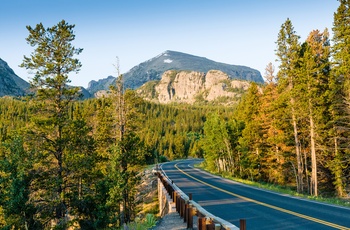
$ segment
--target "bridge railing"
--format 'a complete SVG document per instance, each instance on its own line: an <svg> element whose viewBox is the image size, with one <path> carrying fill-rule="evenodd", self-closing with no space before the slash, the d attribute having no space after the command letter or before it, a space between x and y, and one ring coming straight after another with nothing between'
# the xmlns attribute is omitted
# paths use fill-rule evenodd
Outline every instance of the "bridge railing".
<svg viewBox="0 0 350 230"><path fill-rule="evenodd" d="M175 204L176 210L179 214L184 220L187 224L187 229L193 229L193 217L197 215L197 226L198 230L240 230L246 230L246 221L242 219L240 221L240 228L212 214L207 211L197 203L192 200L192 194L187 195L178 188L173 181L169 179L163 171L157 166L157 174L165 189L166 189L172 200Z"/></svg>

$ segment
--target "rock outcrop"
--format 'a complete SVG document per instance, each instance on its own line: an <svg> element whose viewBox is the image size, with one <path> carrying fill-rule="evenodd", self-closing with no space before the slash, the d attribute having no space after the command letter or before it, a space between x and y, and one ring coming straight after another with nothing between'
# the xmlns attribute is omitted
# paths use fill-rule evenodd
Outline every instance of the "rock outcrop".
<svg viewBox="0 0 350 230"><path fill-rule="evenodd" d="M171 70L164 73L160 81L156 81L148 82L137 90L140 96L148 100L165 104L172 103L185 103L194 104L211 102L209 103L228 104L235 104L242 94L249 88L250 84L248 81L236 80L231 80L227 74L217 70L211 70L206 73L191 71L179 71Z"/></svg>

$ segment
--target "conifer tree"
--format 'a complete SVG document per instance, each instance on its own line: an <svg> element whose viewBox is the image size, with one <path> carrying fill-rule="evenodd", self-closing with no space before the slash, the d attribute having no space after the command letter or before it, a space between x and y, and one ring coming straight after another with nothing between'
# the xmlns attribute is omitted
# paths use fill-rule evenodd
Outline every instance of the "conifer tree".
<svg viewBox="0 0 350 230"><path fill-rule="evenodd" d="M300 146L300 142L298 134L299 126L298 128L297 111L298 106L296 98L298 94L295 94L295 78L297 77L300 54L299 55L300 50L299 37L294 30L291 20L288 18L282 26L278 35L277 46L276 54L280 63L279 67L278 78L278 83L279 91L283 92L284 96L288 102L288 106L290 110L288 113L290 115L293 128L294 142L296 156L297 162L297 179L296 183L298 192L303 192L303 166L301 153Z"/></svg>
<svg viewBox="0 0 350 230"><path fill-rule="evenodd" d="M258 120L261 125L261 132L263 136L263 146L264 156L262 160L261 166L264 180L275 183L282 184L285 182L285 176L282 172L283 172L283 165L285 162L285 153L287 149L285 142L285 133L279 125L279 122L282 120L278 113L280 112L278 108L278 98L279 96L277 92L277 79L276 79L274 66L270 62L265 69L265 76L264 76L266 80L265 84L262 88L261 103L261 108L259 112Z"/></svg>
<svg viewBox="0 0 350 230"><path fill-rule="evenodd" d="M302 56L299 75L296 81L296 87L300 95L299 100L301 102L303 113L308 121L307 130L307 134L310 138L308 150L310 148L311 158L311 183L310 190L311 194L317 196L318 194L318 170L317 168L318 162L317 158L321 156L320 151L318 151L316 147L321 145L323 138L327 138L322 131L325 127L325 123L327 123L327 109L328 103L327 98L329 81L330 65L329 59L330 55L330 50L329 35L327 29L322 33L317 30L312 31L303 45L301 56Z"/></svg>
<svg viewBox="0 0 350 230"><path fill-rule="evenodd" d="M331 92L330 96L333 102L330 106L330 112L332 116L332 121L329 128L333 143L333 150L334 160L329 164L334 176L334 182L338 196L344 196L344 186L350 179L344 175L349 174L349 164L346 162L350 162L350 151L347 143L349 142L349 132L350 94L350 55L349 51L350 47L350 0L339 0L340 4L337 10L334 14L333 31L332 57L334 61L332 68L332 72L330 84Z"/></svg>
<svg viewBox="0 0 350 230"><path fill-rule="evenodd" d="M5 229L41 229L42 227L41 223L34 219L36 211L34 205L30 201L30 184L33 177L32 172L35 161L32 157L32 153L25 150L23 144L22 138L16 135L5 142L0 147L0 175L1 173L0 182L0 207L3 207L5 216L5 223L1 226Z"/></svg>
<svg viewBox="0 0 350 230"><path fill-rule="evenodd" d="M34 71L35 75L30 83L36 94L32 103L34 113L32 126L28 133L27 144L36 153L35 157L40 162L35 170L36 177L32 182L32 190L30 196L38 211L37 218L47 227L64 228L70 224L69 216L77 211L74 207L75 192L79 193L82 198L81 189L84 183L89 183L88 174L82 172L91 168L93 147L88 135L89 130L83 120L72 121L69 115L70 103L79 96L78 89L67 85L70 81L68 77L69 73L80 71L81 63L74 56L81 53L82 49L74 47L72 43L75 39L74 26L62 20L58 24L45 29L42 23L38 24L35 28L28 26L29 35L26 40L35 49L29 57L25 56L21 67Z"/></svg>
<svg viewBox="0 0 350 230"><path fill-rule="evenodd" d="M249 177L253 180L259 177L261 166L261 159L263 153L261 147L262 140L262 136L260 124L258 120L258 116L261 104L259 99L260 95L259 89L256 83L251 83L247 93L242 99L237 109L235 114L235 118L239 121L244 123L244 128L242 132L242 135L239 139L239 144L238 148L242 155L240 159L240 163L244 171L245 177Z"/></svg>
<svg viewBox="0 0 350 230"><path fill-rule="evenodd" d="M119 72L119 66L115 66L119 75L115 86L111 86L111 96L113 103L113 119L115 131L114 133L115 143L110 150L111 154L112 173L111 177L113 184L110 190L110 196L113 197L114 201L121 204L122 209L120 211L120 224L117 223L116 226L131 222L135 217L135 204L134 199L136 190L136 186L139 180L138 174L138 167L144 164L146 155L144 146L138 135L142 119L142 115L140 112L140 108L143 100L137 96L134 91L124 89L123 76Z"/></svg>

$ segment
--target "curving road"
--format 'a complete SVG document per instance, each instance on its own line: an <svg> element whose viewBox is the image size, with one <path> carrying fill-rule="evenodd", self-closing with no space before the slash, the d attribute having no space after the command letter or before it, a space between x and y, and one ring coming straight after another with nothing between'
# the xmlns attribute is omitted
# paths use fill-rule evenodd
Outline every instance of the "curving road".
<svg viewBox="0 0 350 230"><path fill-rule="evenodd" d="M256 229L262 230L281 229L315 229L319 230L328 229L350 229L350 208L335 206L293 197L264 190L255 188L215 176L193 167L193 165L200 162L200 160L182 160L163 164L162 169L171 180L186 194L192 193L194 202L195 201L212 214L230 222L239 227L239 219L246 219L247 229L251 230Z"/></svg>

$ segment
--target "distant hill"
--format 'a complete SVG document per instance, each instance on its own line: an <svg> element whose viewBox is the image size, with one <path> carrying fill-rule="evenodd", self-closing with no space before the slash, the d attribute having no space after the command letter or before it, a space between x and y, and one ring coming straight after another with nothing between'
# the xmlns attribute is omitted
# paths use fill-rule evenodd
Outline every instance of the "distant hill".
<svg viewBox="0 0 350 230"><path fill-rule="evenodd" d="M227 74L230 79L236 79L249 81L253 81L258 83L262 83L264 82L260 72L254 69L244 66L233 65L216 62L203 57L200 57L184 53L172 51L166 51L161 54L132 68L132 69L123 75L124 79L125 87L135 89L149 81L156 80L160 80L163 73L168 70L183 70L207 73L210 70L219 70Z"/></svg>
<svg viewBox="0 0 350 230"><path fill-rule="evenodd" d="M113 85L111 84L115 83L116 78L112 76L108 76L107 78L103 79L101 79L97 81L94 80L89 82L88 87L86 90L93 96L99 91L104 90L108 90L110 85Z"/></svg>
<svg viewBox="0 0 350 230"><path fill-rule="evenodd" d="M14 72L8 65L5 61L0 58L0 97L3 96L22 96L28 93L30 85L30 84L21 78L17 76Z"/></svg>

